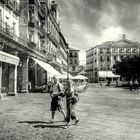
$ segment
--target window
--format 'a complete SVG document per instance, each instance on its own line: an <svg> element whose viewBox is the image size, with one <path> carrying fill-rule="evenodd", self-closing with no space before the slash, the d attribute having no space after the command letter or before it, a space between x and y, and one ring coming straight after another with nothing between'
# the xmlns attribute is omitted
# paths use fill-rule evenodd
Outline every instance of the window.
<svg viewBox="0 0 140 140"><path fill-rule="evenodd" d="M103 59L101 55L100 57L100 61L103 61Z"/></svg>
<svg viewBox="0 0 140 140"><path fill-rule="evenodd" d="M114 60L116 60L116 56L114 56Z"/></svg>
<svg viewBox="0 0 140 140"><path fill-rule="evenodd" d="M124 52L124 49L122 48L118 51L120 52Z"/></svg>
<svg viewBox="0 0 140 140"><path fill-rule="evenodd" d="M94 53L96 56L96 49Z"/></svg>
<svg viewBox="0 0 140 140"><path fill-rule="evenodd" d="M72 57L72 52L70 52L70 57Z"/></svg>
<svg viewBox="0 0 140 140"><path fill-rule="evenodd" d="M29 32L29 39L32 43L34 41L33 34L33 32Z"/></svg>
<svg viewBox="0 0 140 140"><path fill-rule="evenodd" d="M13 34L16 35L16 28L15 30L16 23L13 22Z"/></svg>
<svg viewBox="0 0 140 140"><path fill-rule="evenodd" d="M75 58L75 64L77 64L77 60Z"/></svg>
<svg viewBox="0 0 140 140"><path fill-rule="evenodd" d="M75 57L77 57L77 53L75 51Z"/></svg>
<svg viewBox="0 0 140 140"><path fill-rule="evenodd" d="M127 49L126 52L129 53L130 51L130 49Z"/></svg>
<svg viewBox="0 0 140 140"><path fill-rule="evenodd" d="M121 61L123 58L123 56L120 56Z"/></svg>
<svg viewBox="0 0 140 140"><path fill-rule="evenodd" d="M70 59L70 64L72 64L72 59Z"/></svg>
<svg viewBox="0 0 140 140"><path fill-rule="evenodd" d="M72 66L72 71L75 71L75 66Z"/></svg>
<svg viewBox="0 0 140 140"><path fill-rule="evenodd" d="M107 61L110 61L110 57L108 55L107 57Z"/></svg>
<svg viewBox="0 0 140 140"><path fill-rule="evenodd" d="M110 48L107 48L107 53L110 53Z"/></svg>
<svg viewBox="0 0 140 140"><path fill-rule="evenodd" d="M110 69L110 65L108 63L107 68L109 71Z"/></svg>
<svg viewBox="0 0 140 140"><path fill-rule="evenodd" d="M2 21L1 23L2 19L2 10L0 8L0 27L2 27Z"/></svg>
<svg viewBox="0 0 140 140"><path fill-rule="evenodd" d="M101 53L103 53L103 49L101 47L100 52Z"/></svg>
<svg viewBox="0 0 140 140"><path fill-rule="evenodd" d="M2 10L0 8L0 21L2 21Z"/></svg>

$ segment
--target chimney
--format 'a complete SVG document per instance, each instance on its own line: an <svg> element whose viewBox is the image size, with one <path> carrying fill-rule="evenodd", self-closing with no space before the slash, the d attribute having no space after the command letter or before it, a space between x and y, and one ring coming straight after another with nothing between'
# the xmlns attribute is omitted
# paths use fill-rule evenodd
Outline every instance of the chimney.
<svg viewBox="0 0 140 140"><path fill-rule="evenodd" d="M127 35L123 34L122 39L125 40L126 40L126 36Z"/></svg>

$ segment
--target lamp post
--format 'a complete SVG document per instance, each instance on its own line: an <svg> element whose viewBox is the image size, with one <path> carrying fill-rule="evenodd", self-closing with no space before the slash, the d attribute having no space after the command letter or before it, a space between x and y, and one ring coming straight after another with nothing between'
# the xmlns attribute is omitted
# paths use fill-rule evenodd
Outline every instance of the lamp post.
<svg viewBox="0 0 140 140"><path fill-rule="evenodd" d="M69 81L69 49L67 49L67 81Z"/></svg>
<svg viewBox="0 0 140 140"><path fill-rule="evenodd" d="M67 46L67 87L66 100L66 105L67 113L66 118L68 123L70 120L70 109L69 98L68 100L70 93L70 88L69 75L69 54L68 43Z"/></svg>

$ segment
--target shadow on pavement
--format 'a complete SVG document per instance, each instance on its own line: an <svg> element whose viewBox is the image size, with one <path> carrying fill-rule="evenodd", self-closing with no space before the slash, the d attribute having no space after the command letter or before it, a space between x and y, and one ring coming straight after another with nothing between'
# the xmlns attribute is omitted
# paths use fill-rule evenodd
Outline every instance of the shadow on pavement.
<svg viewBox="0 0 140 140"><path fill-rule="evenodd" d="M35 125L32 127L37 128L63 128L64 129L66 125L56 125L53 124L49 125Z"/></svg>
<svg viewBox="0 0 140 140"><path fill-rule="evenodd" d="M17 123L21 123L22 125L22 123L35 124L45 123L49 124L49 122L37 121L21 121Z"/></svg>
<svg viewBox="0 0 140 140"><path fill-rule="evenodd" d="M50 122L44 122L44 121L20 121L20 122L17 122L21 124L28 123L28 124L38 124L38 125L35 125L33 126L34 128L45 128L48 127L48 128L63 128L64 129L67 126L65 124L62 125L61 124L58 125L58 124L55 124ZM65 121L55 121L55 123L59 123L59 122L65 122ZM43 124L48 124L48 125L43 125ZM41 124L42 124L42 125Z"/></svg>

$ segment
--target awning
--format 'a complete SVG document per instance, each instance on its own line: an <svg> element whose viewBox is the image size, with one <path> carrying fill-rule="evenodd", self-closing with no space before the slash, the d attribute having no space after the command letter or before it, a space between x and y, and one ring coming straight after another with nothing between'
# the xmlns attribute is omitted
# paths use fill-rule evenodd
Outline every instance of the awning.
<svg viewBox="0 0 140 140"><path fill-rule="evenodd" d="M59 76L62 75L49 64L40 60L33 58L32 59L36 62L43 68L48 72L52 75L51 76L57 75L55 76Z"/></svg>
<svg viewBox="0 0 140 140"><path fill-rule="evenodd" d="M113 71L98 71L98 74L100 78L115 78L120 77L120 75L116 75L111 72Z"/></svg>
<svg viewBox="0 0 140 140"><path fill-rule="evenodd" d="M18 65L19 63L19 59L20 61L19 57L6 53L2 51L0 51L0 61L3 62L15 65Z"/></svg>
<svg viewBox="0 0 140 140"><path fill-rule="evenodd" d="M77 79L81 80L88 79L88 78L82 75L78 75L72 78L73 79Z"/></svg>

